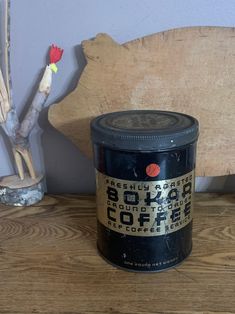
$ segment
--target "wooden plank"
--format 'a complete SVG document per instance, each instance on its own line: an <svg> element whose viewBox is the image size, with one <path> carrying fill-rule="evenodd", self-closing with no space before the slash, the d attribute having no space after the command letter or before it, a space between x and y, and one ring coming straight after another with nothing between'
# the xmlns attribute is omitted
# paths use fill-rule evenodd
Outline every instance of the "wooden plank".
<svg viewBox="0 0 235 314"><path fill-rule="evenodd" d="M113 111L132 109L154 109L178 111L190 114L198 118L200 125L200 135L197 164L197 175L208 176L225 175L235 173L235 108L234 104L235 100L235 28L211 27L193 27L176 29L141 38L122 45L118 44L105 34L99 34L95 39L83 42L83 49L88 63L75 90L60 102L49 109L49 119L53 126L70 138L86 155L91 156L89 123L92 118L100 114Z"/></svg>
<svg viewBox="0 0 235 314"><path fill-rule="evenodd" d="M172 314L235 313L235 195L197 194L195 203L194 234L194 245L192 255L181 265L165 272L148 274L132 273L119 270L108 264L96 253L96 233L95 200L94 196L48 196L40 203L32 207L19 208L1 205L0 210L0 277L0 313L11 314L43 313L64 314L121 313L138 314L167 313Z"/></svg>

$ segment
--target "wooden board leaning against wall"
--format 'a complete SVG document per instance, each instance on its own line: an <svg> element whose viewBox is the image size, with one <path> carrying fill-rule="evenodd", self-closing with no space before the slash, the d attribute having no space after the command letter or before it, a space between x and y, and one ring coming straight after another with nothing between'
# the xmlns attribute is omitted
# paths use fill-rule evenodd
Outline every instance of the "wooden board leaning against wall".
<svg viewBox="0 0 235 314"><path fill-rule="evenodd" d="M49 119L52 125L72 140L86 155L91 156L91 151L89 123L92 118L100 114L113 111L135 109L154 109L176 111L192 115L200 121L200 133L197 162L197 176L215 176L235 173L235 87L235 29L218 27L194 27L176 29L151 35L120 45L106 34L98 34L94 40L84 41L82 44L87 64L75 90L61 101L50 108Z"/></svg>

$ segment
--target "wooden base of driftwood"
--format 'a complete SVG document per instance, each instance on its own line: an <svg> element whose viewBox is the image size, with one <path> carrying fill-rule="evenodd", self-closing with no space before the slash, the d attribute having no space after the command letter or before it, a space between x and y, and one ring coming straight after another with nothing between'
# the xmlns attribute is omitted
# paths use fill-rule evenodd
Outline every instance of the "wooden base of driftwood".
<svg viewBox="0 0 235 314"><path fill-rule="evenodd" d="M43 176L40 176L33 180L29 175L25 175L25 179L21 180L16 174L11 176L3 177L0 181L0 202L7 205L18 206L29 206L34 204L38 202L43 198L44 194L44 189Z"/></svg>

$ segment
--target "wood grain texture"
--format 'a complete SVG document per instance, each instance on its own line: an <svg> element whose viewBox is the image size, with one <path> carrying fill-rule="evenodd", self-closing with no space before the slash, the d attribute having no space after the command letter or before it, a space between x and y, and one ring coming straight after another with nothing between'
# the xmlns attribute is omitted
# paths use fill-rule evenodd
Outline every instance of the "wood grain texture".
<svg viewBox="0 0 235 314"><path fill-rule="evenodd" d="M48 196L40 203L34 206L22 208L0 206L0 313L9 314L47 313L56 314L85 314L106 313L119 314L123 313L139 314L167 313L172 314L235 313L235 195L196 194L194 228L194 245L192 255L181 265L165 272L148 274L132 273L119 270L109 265L97 254L96 245L96 233L95 200L94 196Z"/></svg>
<svg viewBox="0 0 235 314"><path fill-rule="evenodd" d="M53 126L70 138L86 155L91 156L91 151L89 123L92 118L100 114L113 111L133 109L155 109L177 111L186 113L194 116L200 121L200 137L198 149L197 175L206 176L227 175L235 172L235 119L235 29L218 27L194 27L190 28L181 28L155 34L120 45L106 34L99 34L94 40L84 41L82 45L87 60L87 64L76 89L59 103L51 107L49 111L49 119Z"/></svg>

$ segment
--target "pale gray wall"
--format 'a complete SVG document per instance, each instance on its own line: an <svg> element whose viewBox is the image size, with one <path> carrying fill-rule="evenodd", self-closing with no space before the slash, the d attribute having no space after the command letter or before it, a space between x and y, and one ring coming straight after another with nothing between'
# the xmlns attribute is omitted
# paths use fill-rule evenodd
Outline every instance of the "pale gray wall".
<svg viewBox="0 0 235 314"><path fill-rule="evenodd" d="M207 0L112 0L11 0L11 60L13 87L13 98L19 113L25 112L23 108L28 106L45 64L45 57L50 43L55 43L64 48L65 52L62 61L59 65L59 73L54 78L52 92L47 102L47 106L61 99L74 88L79 77L85 65L85 61L80 46L82 40L91 38L100 32L108 32L117 42L121 43L153 33L177 27L205 25L218 26L235 26L235 1ZM45 109L40 116L39 124L42 129L36 128L31 136L32 140L34 158L38 170L45 169L47 177L48 192L59 193L94 192L95 186L93 164L83 156L76 147L49 125L47 118L47 109ZM221 190L234 191L235 181L234 177L214 179L197 179L197 190ZM0 176L8 175L13 172L4 140L0 132ZM40 146L40 135L42 135L42 150ZM4 1L0 0L0 5Z"/></svg>

